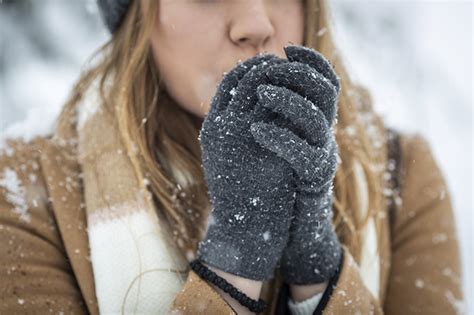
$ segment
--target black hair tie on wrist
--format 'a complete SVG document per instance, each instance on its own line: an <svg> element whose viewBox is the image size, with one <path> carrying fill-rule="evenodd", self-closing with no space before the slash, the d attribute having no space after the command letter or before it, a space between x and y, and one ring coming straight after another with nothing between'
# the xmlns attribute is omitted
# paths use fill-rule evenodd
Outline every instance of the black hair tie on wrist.
<svg viewBox="0 0 474 315"><path fill-rule="evenodd" d="M202 263L198 258L190 262L191 269L192 269L202 278L206 280L215 285L228 294L242 305L248 308L251 312L261 313L266 307L266 303L261 298L257 301L249 297L244 293L239 290L223 278L219 276Z"/></svg>

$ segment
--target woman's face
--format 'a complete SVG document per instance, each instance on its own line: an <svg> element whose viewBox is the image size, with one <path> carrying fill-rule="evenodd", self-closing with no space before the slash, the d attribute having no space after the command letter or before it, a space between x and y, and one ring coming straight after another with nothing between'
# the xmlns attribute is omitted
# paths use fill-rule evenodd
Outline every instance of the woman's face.
<svg viewBox="0 0 474 315"><path fill-rule="evenodd" d="M209 109L211 100L225 73L232 69L238 61L243 61L261 52L272 53L282 58L286 58L283 48L287 43L303 45L304 27L304 0L159 0L158 13L151 41L155 61L169 95L182 107L197 116L204 118Z"/></svg>

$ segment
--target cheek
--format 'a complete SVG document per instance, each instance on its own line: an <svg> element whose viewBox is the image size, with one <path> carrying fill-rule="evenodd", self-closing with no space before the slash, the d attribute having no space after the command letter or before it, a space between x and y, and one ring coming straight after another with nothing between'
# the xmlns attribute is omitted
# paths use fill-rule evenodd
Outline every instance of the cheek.
<svg viewBox="0 0 474 315"><path fill-rule="evenodd" d="M305 16L304 12L304 8L303 4L294 4L278 9L280 10L275 10L275 18L274 18L277 37L280 42L281 42L282 46L287 44L289 42L296 44L302 45L304 41Z"/></svg>
<svg viewBox="0 0 474 315"><path fill-rule="evenodd" d="M165 84L170 95L178 104L180 106L199 117L204 117L208 110L210 101L216 90L217 83L215 75L207 71L194 68L176 68L169 69L167 78L165 80ZM179 65L184 67L184 64Z"/></svg>
<svg viewBox="0 0 474 315"><path fill-rule="evenodd" d="M168 93L177 103L177 104L193 114L200 117L204 117L208 110L210 101L216 90L218 82L216 75L217 72L212 70L212 65L207 65L205 60L190 58L186 50L177 50L175 54L171 54L166 58L161 54L154 52L156 63L158 66L162 82Z"/></svg>
<svg viewBox="0 0 474 315"><path fill-rule="evenodd" d="M218 76L220 68L215 59L215 52L219 48L218 36L209 37L206 23L193 23L182 14L171 20L169 11L168 17L162 19L160 23L155 29L152 40L153 55L163 83L169 94L181 107L198 116L203 117L209 109L209 103L216 90L219 80ZM191 29L189 25L196 25ZM194 14L193 19L197 19Z"/></svg>

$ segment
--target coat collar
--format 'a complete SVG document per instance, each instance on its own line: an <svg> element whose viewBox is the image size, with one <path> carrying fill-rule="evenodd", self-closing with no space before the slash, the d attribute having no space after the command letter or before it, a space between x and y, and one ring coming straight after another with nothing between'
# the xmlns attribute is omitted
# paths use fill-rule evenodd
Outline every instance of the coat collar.
<svg viewBox="0 0 474 315"><path fill-rule="evenodd" d="M43 139L41 147L42 152L40 161L46 182L51 205L66 252L89 313L93 315L99 314L92 267L90 259L90 251L87 230L87 223L83 190L80 167L75 150L77 137L72 124L64 124L62 129L58 129L52 137ZM72 117L63 117L67 120Z"/></svg>

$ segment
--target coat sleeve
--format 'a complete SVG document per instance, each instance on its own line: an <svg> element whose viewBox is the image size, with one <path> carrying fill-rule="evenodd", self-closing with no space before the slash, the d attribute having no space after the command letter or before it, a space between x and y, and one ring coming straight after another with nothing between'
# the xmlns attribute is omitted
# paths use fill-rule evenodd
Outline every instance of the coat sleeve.
<svg viewBox="0 0 474 315"><path fill-rule="evenodd" d="M226 314L233 315L237 314L221 295L209 285L206 281L202 279L192 270L189 271L188 277L182 289L175 298L171 307L171 314L207 314L214 315Z"/></svg>
<svg viewBox="0 0 474 315"><path fill-rule="evenodd" d="M384 308L386 314L454 314L463 313L460 255L454 216L450 195L441 171L432 153L430 146L425 138L418 134L402 136L400 146L402 154L400 183L401 187L399 204L394 214L392 248L391 271L389 278Z"/></svg>
<svg viewBox="0 0 474 315"><path fill-rule="evenodd" d="M358 265L347 247L343 244L343 258L338 276L333 283L330 283L316 309L314 314L334 315L339 314L375 314L373 315L383 314L380 304L365 285L360 275Z"/></svg>
<svg viewBox="0 0 474 315"><path fill-rule="evenodd" d="M78 314L87 314L87 310L69 263L48 202L45 182L40 168L39 157L41 153L33 141L25 142L18 140L9 140L0 153L0 297L0 314L47 314L51 313Z"/></svg>

